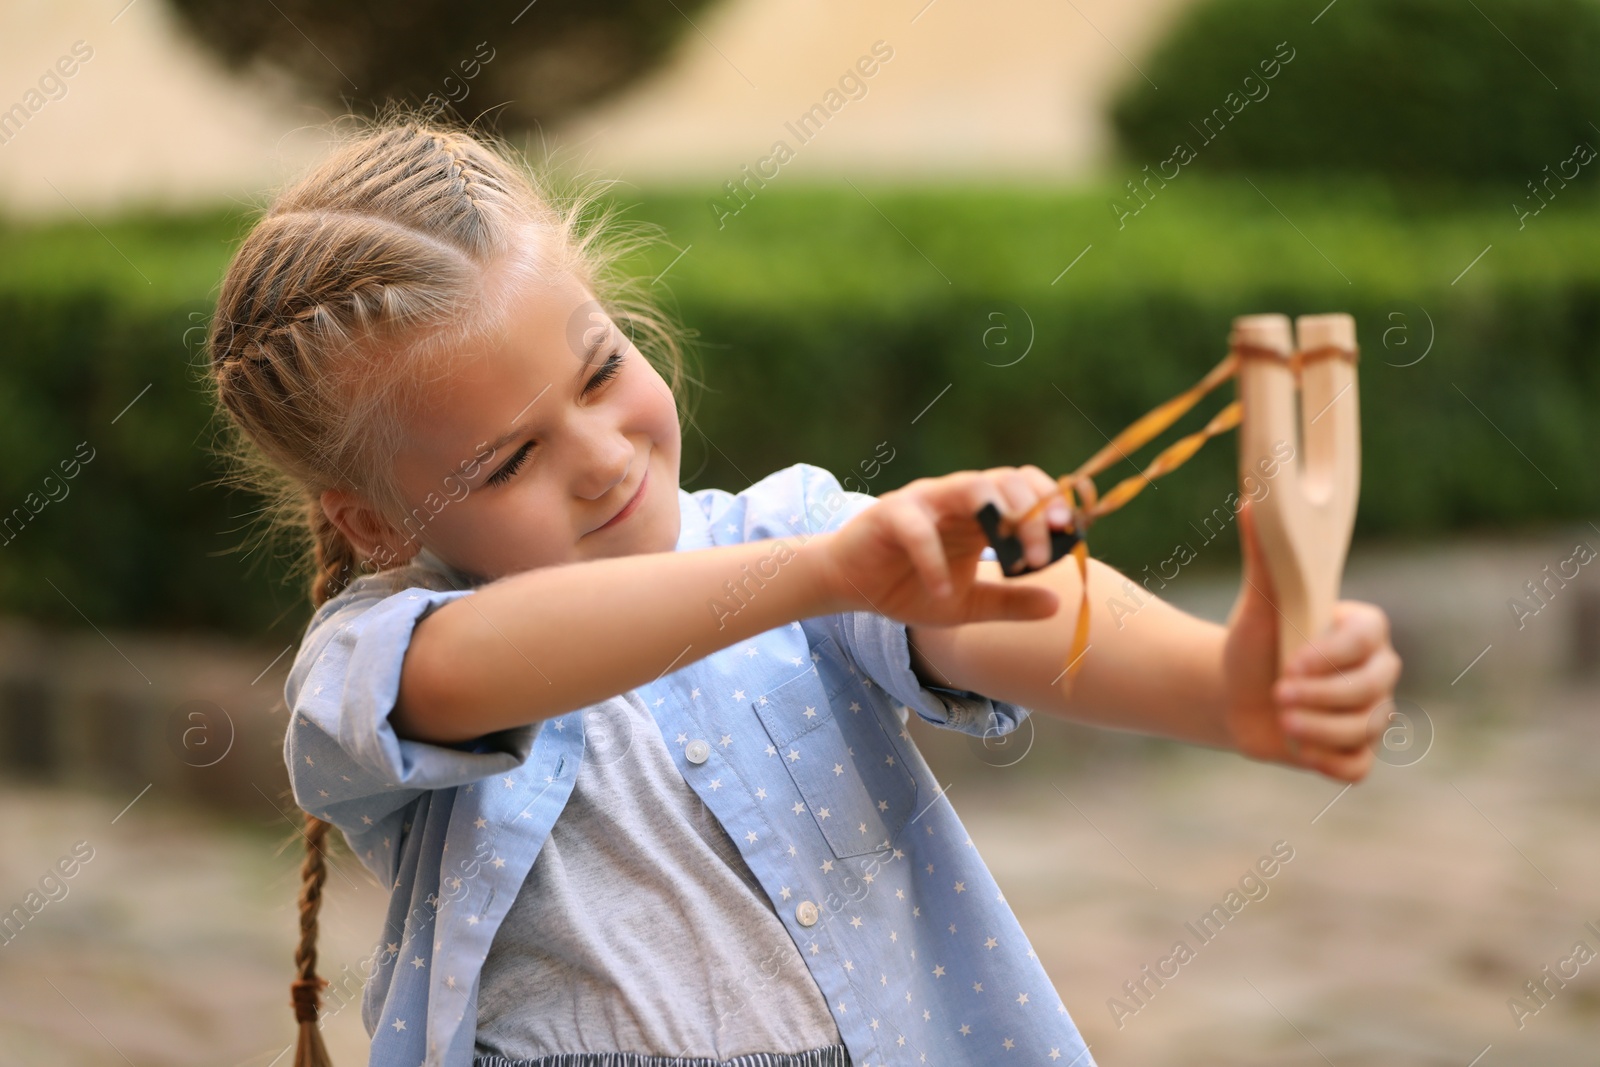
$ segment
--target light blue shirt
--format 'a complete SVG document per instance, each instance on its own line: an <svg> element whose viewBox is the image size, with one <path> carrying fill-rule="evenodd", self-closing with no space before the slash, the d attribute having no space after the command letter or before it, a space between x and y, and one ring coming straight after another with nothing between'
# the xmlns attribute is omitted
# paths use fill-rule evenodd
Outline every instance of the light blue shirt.
<svg viewBox="0 0 1600 1067"><path fill-rule="evenodd" d="M977 736L1013 731L1029 709L969 693L922 685L911 669L905 625L867 610L794 621L717 651L633 691L650 707L681 773L736 843L803 955L857 1067L1015 1063L1091 1067L1094 1061L997 885L905 728L910 709L931 723ZM452 746L398 738L388 721L412 628L432 608L473 592L411 567L359 579L313 615L285 686L291 717L284 752L297 803L340 829L364 864L392 891L384 928L364 972L362 1010L374 1067L471 1067L475 1036L477 980L496 930L571 793L584 750L584 708ZM847 490L825 469L801 463L777 471L736 495L717 489L678 491L682 522L678 552L774 538L796 547L814 533L835 530L876 498ZM784 553L775 540L772 564L753 568L722 606L731 613L773 577Z"/></svg>

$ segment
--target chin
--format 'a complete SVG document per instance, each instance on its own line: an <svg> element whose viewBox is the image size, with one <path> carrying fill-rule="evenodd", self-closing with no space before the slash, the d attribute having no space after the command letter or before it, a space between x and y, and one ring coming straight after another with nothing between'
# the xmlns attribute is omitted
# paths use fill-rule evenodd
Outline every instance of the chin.
<svg viewBox="0 0 1600 1067"><path fill-rule="evenodd" d="M626 547L621 550L628 554L639 554L674 551L682 518L675 513L668 517L658 509L653 514L642 513L631 517L639 522L630 532L632 536L626 539Z"/></svg>

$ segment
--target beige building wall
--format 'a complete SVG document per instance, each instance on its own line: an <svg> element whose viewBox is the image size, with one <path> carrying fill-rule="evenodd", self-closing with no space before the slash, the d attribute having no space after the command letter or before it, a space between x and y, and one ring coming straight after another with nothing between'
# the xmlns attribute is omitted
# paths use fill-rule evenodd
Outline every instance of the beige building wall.
<svg viewBox="0 0 1600 1067"><path fill-rule="evenodd" d="M321 119L317 110L295 104L282 86L231 77L211 57L180 34L173 14L160 0L6 0L0 7L0 210L19 215L91 215L133 206L191 206L199 202L248 201L290 169L315 157L316 143L297 130ZM14 108L28 109L20 124Z"/></svg>
<svg viewBox="0 0 1600 1067"><path fill-rule="evenodd" d="M743 164L756 165L781 138L797 151L792 167L808 173L887 174L909 179L1024 177L1075 179L1091 173L1105 160L1110 138L1102 117L1107 96L1128 79L1140 78L1137 61L1183 0L777 0L741 0L712 9L683 41L676 59L620 97L559 131L561 143L572 145L602 170L630 180L732 178ZM844 101L819 134L803 144L786 125L820 102L879 40L894 54L864 81L866 95Z"/></svg>
<svg viewBox="0 0 1600 1067"><path fill-rule="evenodd" d="M908 179L1082 178L1106 159L1103 101L1123 80L1142 76L1134 64L1183 0L727 0L697 15L669 62L625 93L544 136L545 142L600 174L638 183L725 181L768 158L767 171ZM138 207L253 201L316 157L327 112L275 81L232 76L182 34L164 0L7 0L0 12L0 212L22 216L96 214ZM793 157L771 158L780 139Z"/></svg>

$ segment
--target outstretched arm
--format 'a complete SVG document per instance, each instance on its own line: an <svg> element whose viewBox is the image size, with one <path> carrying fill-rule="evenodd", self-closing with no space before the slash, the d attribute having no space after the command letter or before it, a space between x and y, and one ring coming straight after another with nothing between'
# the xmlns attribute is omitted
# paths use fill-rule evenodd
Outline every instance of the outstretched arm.
<svg viewBox="0 0 1600 1067"><path fill-rule="evenodd" d="M402 664L391 722L400 737L436 743L458 742L561 714L628 690L755 634L799 619L870 608L909 622L1041 618L1054 608L1053 594L1000 582L975 582L962 575L955 588L936 592L949 541L974 560L981 550L982 533L968 517L993 493L983 473L961 472L936 479L921 479L887 495L832 532L678 552L630 555L542 567L501 578L449 601L417 622ZM735 614L716 610L735 583L773 559L786 541L791 552L777 574Z"/></svg>
<svg viewBox="0 0 1600 1067"><path fill-rule="evenodd" d="M1039 585L1056 591L1059 609L1048 618L1024 622L986 622L943 627L907 627L914 669L926 683L970 691L1081 722L1149 733L1207 745L1236 748L1226 725L1226 698L1221 667L1227 629L1177 609L1098 560L1089 559L1091 619L1089 641L1068 699L1064 673L1076 623L1081 585L1076 564L1068 557L1040 571L1006 579L998 562L980 561L979 578Z"/></svg>
<svg viewBox="0 0 1600 1067"><path fill-rule="evenodd" d="M751 605L725 620L707 608L724 596L726 587L773 554L772 543L756 541L689 552L630 555L540 568L505 577L445 604L418 623L403 661L398 696L391 720L399 737L448 744L564 713L649 682L681 662L691 662L785 622L847 608L849 601L834 600L816 574L833 535L819 535L793 548L793 558Z"/></svg>
<svg viewBox="0 0 1600 1067"><path fill-rule="evenodd" d="M1036 573L1001 579L1049 588L1059 598L1053 614L1036 620L907 627L914 668L927 683L972 691L1076 720L1235 749L1248 756L1310 768L1339 780L1358 781L1368 772L1402 665L1390 642L1387 616L1374 605L1349 600L1336 603L1332 624L1296 652L1279 672L1277 607L1247 501L1238 514L1245 554L1244 582L1226 628L1186 614L1097 560L1089 560L1090 641L1069 693L1062 677L1075 628L1081 585L1076 565L1064 558ZM1054 481L1036 467L1006 468L995 480L1005 488L1011 514L1023 514L1038 500L1058 493ZM1041 516L1019 531L1034 566L1048 560L1047 533ZM999 563L980 562L979 579L1000 576Z"/></svg>

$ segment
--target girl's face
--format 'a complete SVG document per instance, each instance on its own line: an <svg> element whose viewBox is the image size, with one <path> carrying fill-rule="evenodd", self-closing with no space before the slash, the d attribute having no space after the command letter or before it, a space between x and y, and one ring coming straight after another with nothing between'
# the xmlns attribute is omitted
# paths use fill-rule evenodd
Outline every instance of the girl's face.
<svg viewBox="0 0 1600 1067"><path fill-rule="evenodd" d="M457 569L487 581L544 565L675 549L680 529L678 486L681 440L675 401L665 381L578 281L563 275L549 280L514 282L504 331L453 361L448 376L430 387L424 407L407 419L407 442L395 458L395 474L410 515L400 530L385 537L398 559L410 558L420 544Z"/></svg>

